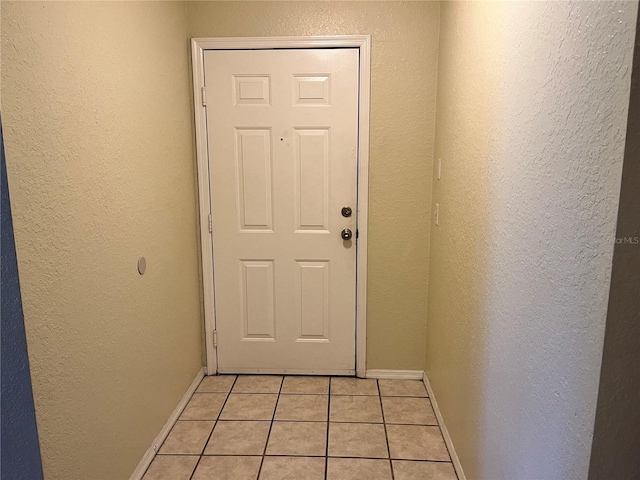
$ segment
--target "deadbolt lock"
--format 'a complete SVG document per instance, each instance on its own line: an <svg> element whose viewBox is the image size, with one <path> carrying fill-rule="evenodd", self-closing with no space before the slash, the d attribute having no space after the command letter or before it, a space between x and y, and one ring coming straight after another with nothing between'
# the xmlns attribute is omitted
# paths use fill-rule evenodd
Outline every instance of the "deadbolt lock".
<svg viewBox="0 0 640 480"><path fill-rule="evenodd" d="M352 211L351 207L346 206L341 209L341 213L343 217L351 217L352 213Z"/></svg>

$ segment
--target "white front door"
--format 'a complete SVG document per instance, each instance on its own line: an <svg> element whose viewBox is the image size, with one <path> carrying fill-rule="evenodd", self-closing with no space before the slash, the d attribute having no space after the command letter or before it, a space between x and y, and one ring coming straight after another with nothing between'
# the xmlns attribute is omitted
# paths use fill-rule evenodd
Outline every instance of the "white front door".
<svg viewBox="0 0 640 480"><path fill-rule="evenodd" d="M212 213L218 369L220 373L247 373L251 372L339 374L355 374L357 141L358 131L358 49L335 49L263 50L207 50L204 54L205 85L207 98L207 130ZM350 229L354 236L350 241L342 239L342 229ZM354 214L343 214L342 207L349 207Z"/></svg>

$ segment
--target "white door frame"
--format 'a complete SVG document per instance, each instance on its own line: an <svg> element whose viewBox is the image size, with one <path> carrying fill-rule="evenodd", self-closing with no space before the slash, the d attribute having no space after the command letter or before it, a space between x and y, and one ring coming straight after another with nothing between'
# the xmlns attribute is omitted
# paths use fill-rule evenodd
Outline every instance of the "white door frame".
<svg viewBox="0 0 640 480"><path fill-rule="evenodd" d="M354 36L273 37L235 38L195 38L191 40L194 96L194 104L199 197L199 210L204 303L206 363L207 375L217 374L217 361L215 351L215 309L213 263L213 242L206 119L206 98L204 90L204 50L271 49L357 48L359 52L359 99L357 183L357 225L356 316L356 373L358 377L365 377L366 367L366 315L367 293L367 236L368 202L369 126L370 98L370 56L371 36Z"/></svg>

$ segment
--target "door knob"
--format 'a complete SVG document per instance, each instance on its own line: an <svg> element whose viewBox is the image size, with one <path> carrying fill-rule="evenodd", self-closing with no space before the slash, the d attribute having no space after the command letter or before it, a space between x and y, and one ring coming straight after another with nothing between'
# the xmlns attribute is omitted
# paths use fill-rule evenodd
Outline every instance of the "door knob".
<svg viewBox="0 0 640 480"><path fill-rule="evenodd" d="M343 240L347 240L351 239L353 235L351 230L347 228L345 229L343 229L341 233L341 236Z"/></svg>

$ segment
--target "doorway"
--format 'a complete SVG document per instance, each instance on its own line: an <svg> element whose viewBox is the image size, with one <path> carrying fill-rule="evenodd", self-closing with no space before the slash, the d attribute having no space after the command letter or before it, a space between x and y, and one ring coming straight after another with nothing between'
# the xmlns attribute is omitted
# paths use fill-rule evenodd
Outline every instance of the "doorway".
<svg viewBox="0 0 640 480"><path fill-rule="evenodd" d="M366 228L368 153L369 37L296 37L257 39L193 39L193 56L203 272L205 295L205 318L208 373L268 373L354 375L364 376L366 313Z"/></svg>

